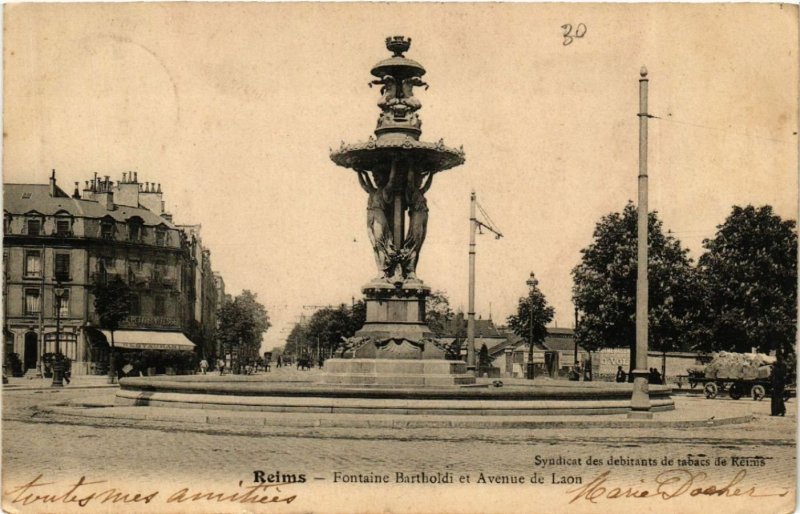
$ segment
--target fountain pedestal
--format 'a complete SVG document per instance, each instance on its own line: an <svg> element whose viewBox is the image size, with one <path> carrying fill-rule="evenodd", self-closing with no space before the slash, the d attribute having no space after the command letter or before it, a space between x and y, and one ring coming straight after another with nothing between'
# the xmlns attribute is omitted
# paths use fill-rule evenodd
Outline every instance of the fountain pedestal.
<svg viewBox="0 0 800 514"><path fill-rule="evenodd" d="M326 372L322 382L329 384L362 385L435 386L473 384L475 376L467 373L466 363L456 360L447 360L448 354L447 348L434 337L425 320L425 301L431 290L419 281L394 285L384 281L376 281L363 288L366 304L366 323L348 342L348 347L340 354L341 358L328 359L325 363Z"/></svg>

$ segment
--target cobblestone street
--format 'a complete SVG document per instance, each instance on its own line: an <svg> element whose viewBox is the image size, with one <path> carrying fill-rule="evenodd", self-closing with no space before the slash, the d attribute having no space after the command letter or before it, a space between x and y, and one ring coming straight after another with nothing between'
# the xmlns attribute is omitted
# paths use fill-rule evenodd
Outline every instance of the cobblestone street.
<svg viewBox="0 0 800 514"><path fill-rule="evenodd" d="M331 481L335 472L366 473L437 471L496 474L567 473L591 476L596 470L608 468L607 459L686 458L713 460L717 457L763 457L765 465L747 468L748 478L777 486L793 485L796 465L794 446L796 414L794 399L787 404L789 412L786 418L769 418L769 402L741 400L676 397L677 409L702 409L710 402L725 402L738 409L751 410L758 417L751 423L688 429L628 429L591 428L523 430L437 429L363 429L266 427L239 425L219 425L66 417L38 412L39 405L87 397L111 399L116 389L67 389L61 390L5 390L3 400L3 467L7 476L78 474L87 472L112 476L123 470L126 477L158 482L188 475L194 480L212 481L222 476L249 481L254 469L299 473ZM541 459L590 456L604 460L601 466L541 465ZM647 467L633 466L612 467L616 477L630 479L649 472Z"/></svg>

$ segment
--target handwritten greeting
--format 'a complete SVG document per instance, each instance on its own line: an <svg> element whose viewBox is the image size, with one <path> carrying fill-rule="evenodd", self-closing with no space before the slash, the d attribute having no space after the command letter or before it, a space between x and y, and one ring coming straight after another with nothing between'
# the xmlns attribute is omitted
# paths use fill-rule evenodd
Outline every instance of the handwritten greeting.
<svg viewBox="0 0 800 514"><path fill-rule="evenodd" d="M142 491L131 491L111 486L107 480L89 480L84 475L73 483L62 485L57 482L45 482L41 474L29 481L15 486L4 492L4 496L13 504L25 506L37 504L68 504L82 507L104 504L149 504L157 498L162 499L167 503L180 504L194 502L232 503L241 504L289 504L296 500L297 495L283 492L281 488L289 483L245 485L243 481L239 481L238 488L231 490L208 491L196 490L186 487L164 493L160 490Z"/></svg>

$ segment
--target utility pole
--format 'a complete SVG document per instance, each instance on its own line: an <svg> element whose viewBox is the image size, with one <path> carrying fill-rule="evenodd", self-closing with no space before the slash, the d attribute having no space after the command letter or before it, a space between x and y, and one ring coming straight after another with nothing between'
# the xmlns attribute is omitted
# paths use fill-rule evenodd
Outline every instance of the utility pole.
<svg viewBox="0 0 800 514"><path fill-rule="evenodd" d="M488 216L478 204L475 191L473 190L470 196L470 231L469 254L469 289L467 331L467 366L468 370L472 370L476 369L475 354L475 271L476 239L476 234L481 228L485 228L496 235L496 239L503 237L502 233L493 226ZM477 219L476 208L480 209L483 216L487 218L487 224Z"/></svg>
<svg viewBox="0 0 800 514"><path fill-rule="evenodd" d="M649 419L653 417L649 395L647 362L648 352L648 294L649 290L648 277L648 181L647 162L648 140L648 70L643 66L640 73L639 86L640 107L638 115L640 123L639 140L638 210L637 241L638 250L637 261L636 327L635 351L631 355L634 365L633 373L634 377L630 411L627 417L639 419Z"/></svg>
<svg viewBox="0 0 800 514"><path fill-rule="evenodd" d="M474 340L475 334L475 266L477 222L476 215L476 195L474 189L470 196L470 231L469 254L469 283L468 292L469 296L468 303L467 338L467 369L475 369L476 365L475 360Z"/></svg>

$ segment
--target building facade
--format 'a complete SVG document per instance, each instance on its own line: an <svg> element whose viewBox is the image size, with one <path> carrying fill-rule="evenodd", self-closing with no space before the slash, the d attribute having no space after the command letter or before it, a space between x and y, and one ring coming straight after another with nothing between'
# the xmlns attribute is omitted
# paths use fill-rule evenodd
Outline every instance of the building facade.
<svg viewBox="0 0 800 514"><path fill-rule="evenodd" d="M114 345L120 349L195 350L195 345L189 338L204 330L213 335L214 321L196 315L216 308L216 294L206 295L210 305L200 304L196 290L198 268L193 261L192 242L185 231L172 223L171 215L165 212L160 184L139 183L136 172L125 173L119 182L97 176L85 182L82 194L77 183L71 196L58 187L54 171L49 184L4 184L3 292L4 296L4 355L16 354L24 371L41 369L43 357L58 350L71 360L73 374L102 374L107 371L110 333L101 327L94 306L93 287L118 277L129 286L131 297L130 314L114 334ZM216 291L212 276L210 290ZM210 269L210 255L204 264ZM212 324L209 330L204 325L205 321Z"/></svg>

